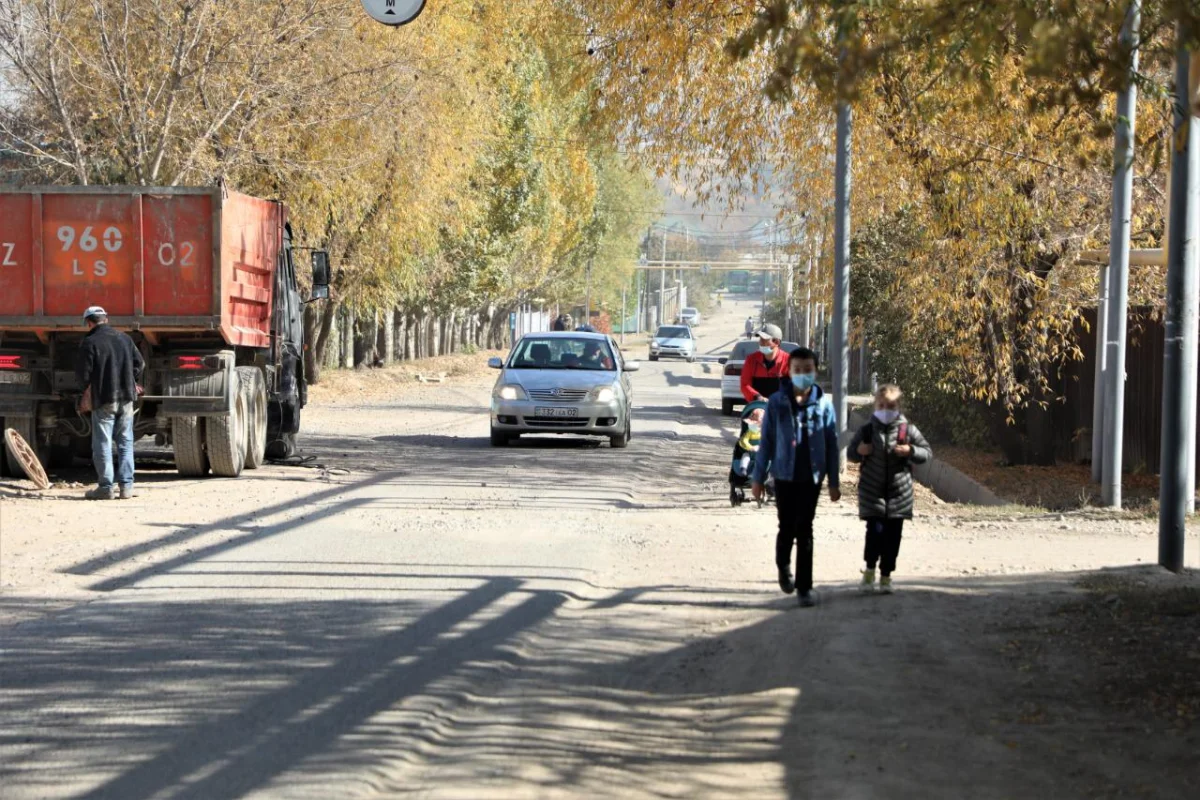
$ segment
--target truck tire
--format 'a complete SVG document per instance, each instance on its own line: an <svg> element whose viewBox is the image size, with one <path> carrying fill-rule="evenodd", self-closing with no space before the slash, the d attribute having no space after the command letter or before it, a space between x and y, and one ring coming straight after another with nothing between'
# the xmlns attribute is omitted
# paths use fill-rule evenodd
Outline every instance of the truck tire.
<svg viewBox="0 0 1200 800"><path fill-rule="evenodd" d="M202 477L208 473L210 465L204 446L204 421L199 416L172 418L172 437L174 456L177 470L183 477Z"/></svg>
<svg viewBox="0 0 1200 800"><path fill-rule="evenodd" d="M6 478L10 477L6 457L0 456L0 478ZM6 427L4 418L0 417L0 437L2 437Z"/></svg>
<svg viewBox="0 0 1200 800"><path fill-rule="evenodd" d="M247 469L257 469L265 462L267 447L267 403L265 382L259 369L255 367L238 367L236 370L239 375L241 392L245 395L247 412L246 420L247 442L244 466Z"/></svg>
<svg viewBox="0 0 1200 800"><path fill-rule="evenodd" d="M230 389L233 399L234 405L230 413L226 415L208 417L205 422L205 436L207 451L213 474L220 477L235 478L240 476L246 460L247 438L247 419L248 413L246 395L241 391L239 371L235 370L230 375L233 385Z"/></svg>

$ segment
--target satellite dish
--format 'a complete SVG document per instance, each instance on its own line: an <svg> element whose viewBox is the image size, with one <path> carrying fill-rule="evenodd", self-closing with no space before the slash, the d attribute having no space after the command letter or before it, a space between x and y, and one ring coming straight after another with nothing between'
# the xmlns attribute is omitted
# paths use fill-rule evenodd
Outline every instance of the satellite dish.
<svg viewBox="0 0 1200 800"><path fill-rule="evenodd" d="M361 0L362 5L367 14L380 23L391 26L400 26L411 22L417 18L423 10L427 0Z"/></svg>

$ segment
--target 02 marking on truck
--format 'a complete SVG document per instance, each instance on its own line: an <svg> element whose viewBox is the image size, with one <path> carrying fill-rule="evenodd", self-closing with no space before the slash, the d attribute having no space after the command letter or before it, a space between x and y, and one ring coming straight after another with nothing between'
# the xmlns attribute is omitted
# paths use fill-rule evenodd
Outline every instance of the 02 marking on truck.
<svg viewBox="0 0 1200 800"><path fill-rule="evenodd" d="M0 266L20 266L17 262L12 259L15 248L15 243L6 242L0 243L0 247L4 247L4 257L2 261L0 261Z"/></svg>
<svg viewBox="0 0 1200 800"><path fill-rule="evenodd" d="M159 263L163 266L167 267L174 266L176 259L176 249L174 244L170 242L165 242L160 245L158 256ZM179 264L186 267L194 266L195 243L188 241L183 241L179 248L180 253Z"/></svg>

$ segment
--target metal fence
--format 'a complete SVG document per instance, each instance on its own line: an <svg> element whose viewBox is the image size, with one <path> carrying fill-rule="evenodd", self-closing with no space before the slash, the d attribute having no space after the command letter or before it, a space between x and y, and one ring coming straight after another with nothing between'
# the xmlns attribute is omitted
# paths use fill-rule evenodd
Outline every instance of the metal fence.
<svg viewBox="0 0 1200 800"><path fill-rule="evenodd" d="M1164 327L1148 308L1130 309L1126 371L1123 463L1124 471L1157 474L1160 466L1164 343ZM1062 399L1054 408L1056 457L1063 461L1088 462L1091 457L1094 380L1096 365L1096 311L1091 309L1085 311L1076 332L1083 355L1083 360L1068 363L1063 370L1058 388Z"/></svg>

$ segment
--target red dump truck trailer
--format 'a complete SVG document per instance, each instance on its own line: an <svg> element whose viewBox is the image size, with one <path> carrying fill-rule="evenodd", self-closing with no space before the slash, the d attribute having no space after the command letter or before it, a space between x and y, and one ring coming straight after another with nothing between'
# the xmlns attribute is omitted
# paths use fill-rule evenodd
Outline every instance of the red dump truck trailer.
<svg viewBox="0 0 1200 800"><path fill-rule="evenodd" d="M146 363L135 424L135 438L154 435L159 445L171 445L180 474L234 477L272 457L292 455L305 401L303 308L286 209L281 203L257 199L218 187L0 187L0 427L17 429L48 466L60 466L78 456L90 457L91 416L78 412L82 390L75 377L75 356L86 329L81 313L89 306L103 306L113 326L132 335ZM328 296L329 266L325 252L312 254L314 298ZM19 464L5 457L0 469L20 477Z"/></svg>

